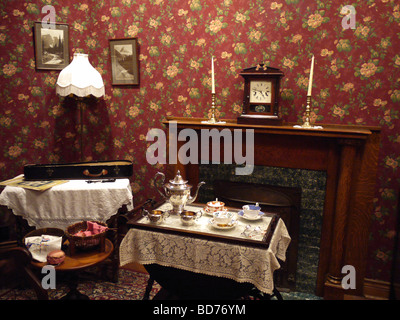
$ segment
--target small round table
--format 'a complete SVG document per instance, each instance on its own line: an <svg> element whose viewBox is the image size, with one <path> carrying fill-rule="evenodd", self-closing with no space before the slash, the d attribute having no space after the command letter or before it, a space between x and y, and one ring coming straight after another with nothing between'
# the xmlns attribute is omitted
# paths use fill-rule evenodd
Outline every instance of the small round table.
<svg viewBox="0 0 400 320"><path fill-rule="evenodd" d="M112 243L109 239L105 239L105 249L101 253L98 249L94 249L90 251L78 251L72 256L66 255L65 260L59 265L54 267L57 272L76 272L95 265L103 261L108 258L113 251L114 247ZM61 299L67 300L88 300L89 297L81 293L77 289L77 282L75 277L69 284L69 288L70 290L68 294ZM42 268L48 264L46 263L32 261L32 265L37 268Z"/></svg>

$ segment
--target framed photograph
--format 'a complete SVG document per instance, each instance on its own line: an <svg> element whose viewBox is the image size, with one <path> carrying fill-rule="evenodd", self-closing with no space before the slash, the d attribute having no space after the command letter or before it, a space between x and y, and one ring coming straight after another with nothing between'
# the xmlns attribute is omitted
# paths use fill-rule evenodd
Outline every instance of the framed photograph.
<svg viewBox="0 0 400 320"><path fill-rule="evenodd" d="M137 38L126 38L122 39L109 39L110 47L111 66L112 74L112 85L139 85L139 68L138 49L138 45Z"/></svg>
<svg viewBox="0 0 400 320"><path fill-rule="evenodd" d="M51 24L47 24L40 22L35 22L34 27L34 39L35 55L36 69L41 70L61 70L70 64L69 43L69 28L68 24L59 23Z"/></svg>

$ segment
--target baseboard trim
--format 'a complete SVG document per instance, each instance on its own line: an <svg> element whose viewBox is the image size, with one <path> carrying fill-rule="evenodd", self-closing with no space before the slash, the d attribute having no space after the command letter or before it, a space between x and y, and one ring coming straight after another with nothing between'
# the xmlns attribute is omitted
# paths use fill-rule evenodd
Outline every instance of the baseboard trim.
<svg viewBox="0 0 400 320"><path fill-rule="evenodd" d="M390 283L386 281L365 278L364 281L364 294L365 298L369 299L380 300L388 300L390 296ZM395 289L396 297L400 297L400 284L396 283L394 287Z"/></svg>

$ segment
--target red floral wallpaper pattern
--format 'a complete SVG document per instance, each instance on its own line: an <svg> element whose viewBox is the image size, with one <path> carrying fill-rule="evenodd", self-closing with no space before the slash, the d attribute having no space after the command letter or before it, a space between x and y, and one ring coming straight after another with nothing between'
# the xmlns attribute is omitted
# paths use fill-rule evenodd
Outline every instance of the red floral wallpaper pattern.
<svg viewBox="0 0 400 320"><path fill-rule="evenodd" d="M149 144L145 138L149 128L162 128L161 121L168 115L190 117L207 117L211 88L210 65L211 56L215 55L216 93L221 118L236 118L241 111L242 79L238 74L242 69L263 62L283 70L285 74L282 85L283 110L285 121L298 121L301 117L306 96L311 54L316 56L313 93L314 105L313 119L321 123L376 125L382 126L382 144L376 188L375 209L371 234L368 277L389 280L397 196L399 191L400 139L399 129L400 93L400 10L398 0L330 0L326 1L288 0L273 1L257 0L114 0L60 1L43 0L21 1L1 1L0 32L0 137L2 141L0 155L0 179L4 180L21 173L24 163L68 162L80 160L79 107L84 105L84 160L131 159L134 163L132 186L137 201L156 195L152 190L152 177L164 167L147 165L145 153ZM71 55L75 52L88 53L91 62L102 74L106 87L106 97L99 101L76 102L72 99L61 99L54 93L58 71L35 71L32 25L34 21L39 21L46 15L40 12L46 3L55 7L57 22L69 23ZM140 44L140 88L112 86L108 39L137 37ZM356 11L355 29L342 29L345 5L353 5Z"/></svg>

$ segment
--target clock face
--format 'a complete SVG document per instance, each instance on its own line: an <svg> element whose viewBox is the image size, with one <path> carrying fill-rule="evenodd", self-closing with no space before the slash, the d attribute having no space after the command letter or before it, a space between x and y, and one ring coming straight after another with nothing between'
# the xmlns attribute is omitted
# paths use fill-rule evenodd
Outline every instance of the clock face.
<svg viewBox="0 0 400 320"><path fill-rule="evenodd" d="M270 81L251 81L250 84L250 103L271 103L271 94L272 82Z"/></svg>

